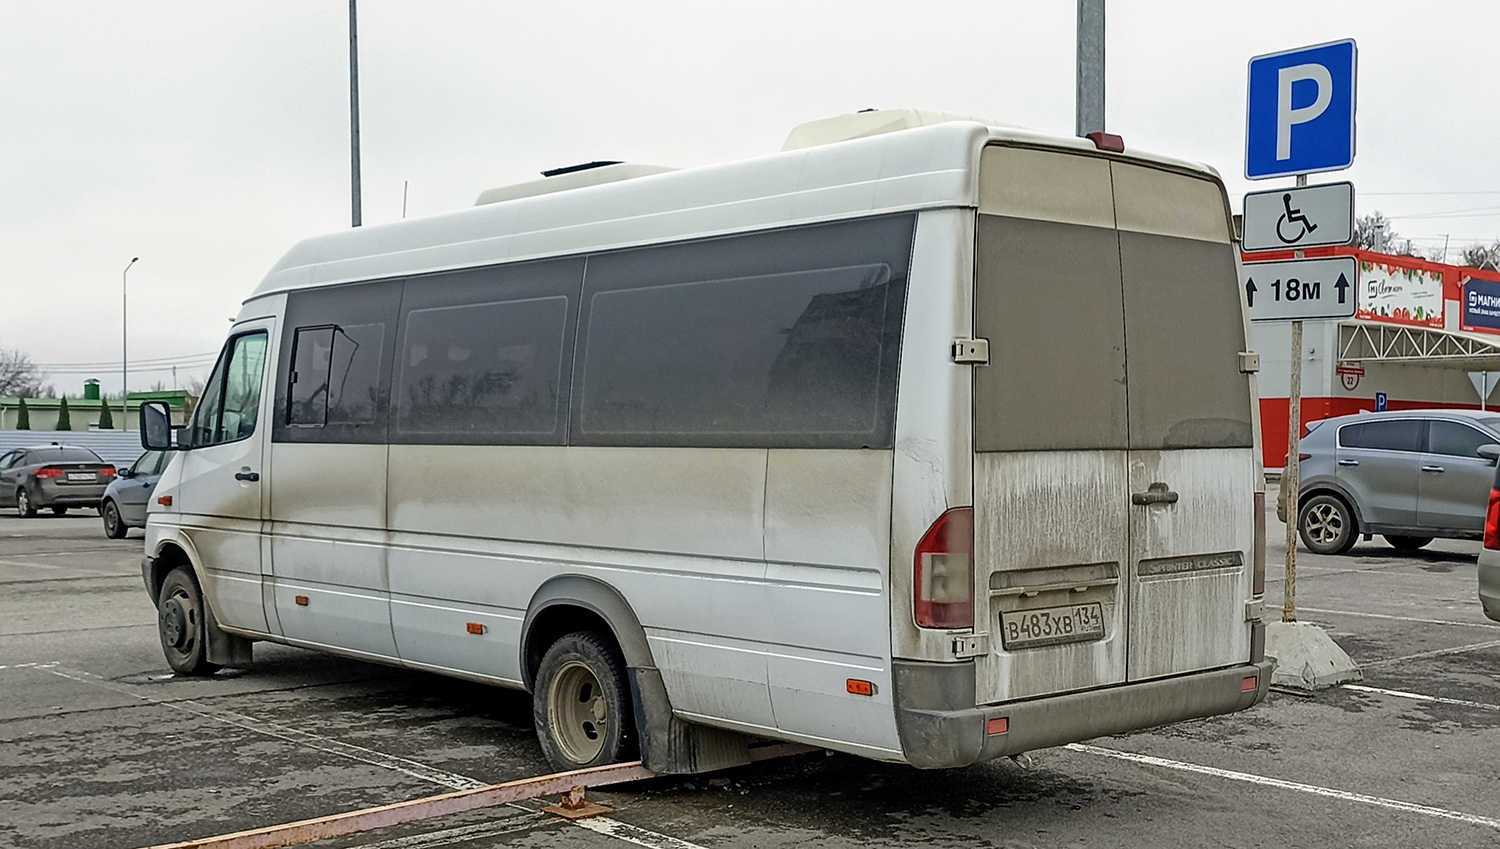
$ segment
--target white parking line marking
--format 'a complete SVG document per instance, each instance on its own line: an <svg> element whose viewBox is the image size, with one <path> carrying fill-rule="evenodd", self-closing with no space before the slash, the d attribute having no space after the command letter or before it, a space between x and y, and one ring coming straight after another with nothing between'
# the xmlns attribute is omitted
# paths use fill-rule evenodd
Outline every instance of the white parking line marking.
<svg viewBox="0 0 1500 849"><path fill-rule="evenodd" d="M38 667L64 678L118 692L144 702L177 709L259 734L401 773L455 790L467 790L490 786L487 782L426 765L416 761L340 741L193 701L165 701L137 693L87 672L61 668L54 663ZM604 817L595 817L571 823L623 841L656 849L704 849L696 844L659 834Z"/></svg>
<svg viewBox="0 0 1500 849"><path fill-rule="evenodd" d="M1500 646L1500 640L1484 642L1422 652L1360 664L1365 668L1384 666L1406 661L1462 653Z"/></svg>
<svg viewBox="0 0 1500 849"><path fill-rule="evenodd" d="M1386 695L1400 698L1495 711L1500 711L1500 705L1479 702L1467 700L1435 696L1407 691L1387 689L1351 684L1343 684L1341 688L1355 691Z"/></svg>
<svg viewBox="0 0 1500 849"><path fill-rule="evenodd" d="M705 849L702 846L677 838L653 832L606 817L601 816L573 821L575 825L606 836L651 849Z"/></svg>
<svg viewBox="0 0 1500 849"><path fill-rule="evenodd" d="M7 665L0 665L0 670L17 669L49 669L58 665L58 662L30 662L28 663L23 663Z"/></svg>
<svg viewBox="0 0 1500 849"><path fill-rule="evenodd" d="M1471 814L1392 799L1217 768L1082 744L1068 744L1064 748L1079 752L1104 756L1126 761L1305 793L1399 811L1500 829L1500 819Z"/></svg>
<svg viewBox="0 0 1500 849"><path fill-rule="evenodd" d="M1298 605L1298 610L1304 612L1403 621L1426 624L1433 624L1494 629L1500 626L1492 622L1473 622L1413 617L1365 612L1307 607Z"/></svg>

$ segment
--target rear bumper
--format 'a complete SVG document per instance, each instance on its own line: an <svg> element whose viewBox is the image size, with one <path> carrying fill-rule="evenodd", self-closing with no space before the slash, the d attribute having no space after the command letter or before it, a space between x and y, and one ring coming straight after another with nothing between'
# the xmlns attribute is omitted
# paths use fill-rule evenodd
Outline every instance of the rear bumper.
<svg viewBox="0 0 1500 849"><path fill-rule="evenodd" d="M34 503L39 507L62 506L83 506L98 507L108 484L85 484L65 485L46 483L39 483L34 490Z"/></svg>
<svg viewBox="0 0 1500 849"><path fill-rule="evenodd" d="M898 728L906 761L921 768L957 767L1012 754L1192 719L1231 713L1249 708L1266 698L1273 663L1262 662L1144 682L991 706L947 707L966 698L973 705L975 670L973 663L944 664L896 661L893 665ZM988 720L1006 718L1008 729L1004 734L987 735ZM1242 680L1251 675L1258 676L1255 690L1241 691Z"/></svg>
<svg viewBox="0 0 1500 849"><path fill-rule="evenodd" d="M1478 593L1485 615L1490 619L1500 622L1500 553L1486 550L1481 553L1477 567L1478 579Z"/></svg>

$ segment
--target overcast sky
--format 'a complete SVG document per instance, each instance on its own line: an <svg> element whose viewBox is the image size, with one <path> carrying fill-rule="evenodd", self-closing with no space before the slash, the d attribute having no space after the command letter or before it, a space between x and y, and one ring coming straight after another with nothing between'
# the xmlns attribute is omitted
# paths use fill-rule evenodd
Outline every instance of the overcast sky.
<svg viewBox="0 0 1500 849"><path fill-rule="evenodd" d="M283 252L300 238L349 226L348 4L342 0L279 2L0 2L0 347L21 349L48 367L56 388L75 394L88 375L119 391L122 270L129 260L131 361L177 359L179 383L207 372L207 356L216 351L239 304ZM469 207L481 189L534 178L539 170L598 158L690 167L773 152L796 123L868 107L925 107L977 114L1065 136L1073 131L1075 0L924 2L468 2L359 0L364 222L381 223L401 218L403 181L409 181L408 218ZM1210 163L1224 175L1235 206L1249 186L1242 175L1246 62L1253 55L1349 37L1359 42L1358 153L1353 169L1322 178L1354 181L1360 215L1378 209L1427 250L1500 238L1500 119L1491 60L1500 4L1488 2L1209 2L1205 0L1108 0L1107 126L1134 147ZM132 366L131 388L173 380L169 369L137 374Z"/></svg>

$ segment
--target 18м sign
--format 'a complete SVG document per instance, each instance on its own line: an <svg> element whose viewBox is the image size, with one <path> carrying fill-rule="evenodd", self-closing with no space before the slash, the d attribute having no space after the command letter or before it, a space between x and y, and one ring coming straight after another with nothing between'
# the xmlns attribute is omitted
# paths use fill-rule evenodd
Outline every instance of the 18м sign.
<svg viewBox="0 0 1500 849"><path fill-rule="evenodd" d="M1351 318L1354 314L1356 302L1357 261L1353 256L1243 264L1242 271L1249 314L1252 321L1265 321Z"/></svg>

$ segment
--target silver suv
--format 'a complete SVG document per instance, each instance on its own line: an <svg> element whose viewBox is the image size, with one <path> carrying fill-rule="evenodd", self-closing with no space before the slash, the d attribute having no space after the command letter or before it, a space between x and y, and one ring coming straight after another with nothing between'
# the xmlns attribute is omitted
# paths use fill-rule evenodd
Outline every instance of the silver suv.
<svg viewBox="0 0 1500 849"><path fill-rule="evenodd" d="M1312 423L1300 449L1301 465L1298 528L1304 546L1317 554L1345 554L1362 535L1381 534L1395 549L1417 550L1435 538L1482 539L1487 506L1500 452L1500 415L1492 411L1424 410L1349 415ZM1278 516L1286 522L1285 477L1278 501Z"/></svg>

